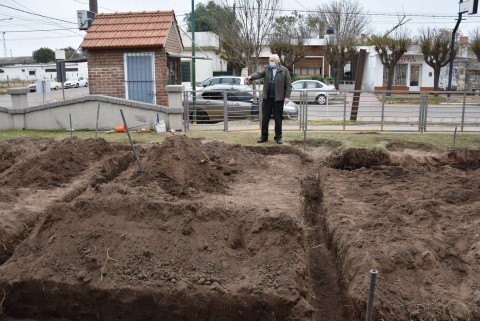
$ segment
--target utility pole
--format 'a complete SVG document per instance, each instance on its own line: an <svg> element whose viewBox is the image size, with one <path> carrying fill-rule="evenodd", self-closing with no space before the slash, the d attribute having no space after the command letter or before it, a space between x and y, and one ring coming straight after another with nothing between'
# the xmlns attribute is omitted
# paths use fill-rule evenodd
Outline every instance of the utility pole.
<svg viewBox="0 0 480 321"><path fill-rule="evenodd" d="M448 80L448 84L447 91L449 92L453 89L451 89L452 82L453 66L455 50L455 43L456 33L461 22L462 18L462 12L459 12L457 22L453 30L452 34L450 52L449 73ZM460 3L464 2L462 1L464 0L460 0ZM448 93L448 97L450 97L450 93Z"/></svg>
<svg viewBox="0 0 480 321"><path fill-rule="evenodd" d="M6 44L5 33L7 32L3 32L3 42L4 54L4 58L8 57L7 56L7 49ZM0 21L8 20L12 20L14 18L3 18L5 19L0 19Z"/></svg>
<svg viewBox="0 0 480 321"><path fill-rule="evenodd" d="M191 13L191 20L192 40L192 90L195 91L196 89L196 76L195 49L195 14L194 9L195 11L194 4L194 0L192 0L191 5L192 6Z"/></svg>
<svg viewBox="0 0 480 321"><path fill-rule="evenodd" d="M7 49L6 44L5 33L7 32L3 32L3 42L4 54L4 58L7 58Z"/></svg>
<svg viewBox="0 0 480 321"><path fill-rule="evenodd" d="M192 0L191 3L191 19L192 41L192 77L191 81L192 87L193 119L192 120L195 125L196 121L196 68L195 49L196 45L195 40L195 15L194 0Z"/></svg>

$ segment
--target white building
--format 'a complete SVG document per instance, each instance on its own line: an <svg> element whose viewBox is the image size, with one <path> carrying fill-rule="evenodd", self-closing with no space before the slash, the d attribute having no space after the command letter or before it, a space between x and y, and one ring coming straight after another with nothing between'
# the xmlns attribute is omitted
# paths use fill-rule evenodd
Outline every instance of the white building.
<svg viewBox="0 0 480 321"><path fill-rule="evenodd" d="M393 87L392 90L413 91L434 91L434 73L433 68L426 63L418 45L413 45L400 59L395 67ZM369 47L358 47L367 51L362 87L363 90L385 90L387 82L385 69L378 54L375 50L373 46ZM452 90L466 90L466 82L465 82L469 61L475 60L469 46L467 37L460 37L460 47L453 64L452 81ZM449 63L440 70L439 90L447 90L448 85L449 67Z"/></svg>
<svg viewBox="0 0 480 321"><path fill-rule="evenodd" d="M56 64L17 64L13 65L0 66L0 82L13 81L13 80L22 81L29 81L33 82L42 79L56 79L57 75L56 68ZM66 64L66 73L67 79L73 78L78 76L82 76L88 78L88 67L87 62L71 62Z"/></svg>
<svg viewBox="0 0 480 321"><path fill-rule="evenodd" d="M209 58L207 59L195 59L195 78L196 83L200 82L210 77L227 73L227 63L219 57L219 53L220 49L218 36L211 32L195 32L195 41L196 45L195 50L195 56ZM192 58L181 58L182 70L182 84L189 88L191 87L191 68ZM184 33L182 32L181 36L184 47L184 51L182 52L182 56L191 56L192 52L192 32Z"/></svg>

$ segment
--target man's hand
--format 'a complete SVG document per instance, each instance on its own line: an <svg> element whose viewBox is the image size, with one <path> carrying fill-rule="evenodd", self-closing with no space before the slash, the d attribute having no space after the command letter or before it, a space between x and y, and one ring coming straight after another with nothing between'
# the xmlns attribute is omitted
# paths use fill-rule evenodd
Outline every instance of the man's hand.
<svg viewBox="0 0 480 321"><path fill-rule="evenodd" d="M247 85L248 85L249 82L251 78L252 77L249 76L245 77L244 84Z"/></svg>
<svg viewBox="0 0 480 321"><path fill-rule="evenodd" d="M284 105L289 104L287 103L291 100L289 98L285 98L284 101Z"/></svg>

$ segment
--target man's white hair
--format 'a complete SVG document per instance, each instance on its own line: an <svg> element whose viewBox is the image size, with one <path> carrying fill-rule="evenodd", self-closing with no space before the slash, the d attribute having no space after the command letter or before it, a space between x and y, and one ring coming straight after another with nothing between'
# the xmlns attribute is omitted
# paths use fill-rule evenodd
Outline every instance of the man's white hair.
<svg viewBox="0 0 480 321"><path fill-rule="evenodd" d="M278 54L272 54L270 57L274 59L275 62L280 62L280 58L279 58Z"/></svg>

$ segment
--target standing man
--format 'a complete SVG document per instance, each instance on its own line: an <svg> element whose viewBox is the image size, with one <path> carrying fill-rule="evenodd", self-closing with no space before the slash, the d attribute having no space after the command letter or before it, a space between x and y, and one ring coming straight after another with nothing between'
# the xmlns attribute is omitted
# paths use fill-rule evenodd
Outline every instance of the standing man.
<svg viewBox="0 0 480 321"><path fill-rule="evenodd" d="M280 60L278 54L274 54L269 57L269 65L265 66L263 70L246 77L245 82L247 85L249 81L264 78L262 110L261 136L257 143L263 143L268 141L268 133L269 123L272 113L275 121L275 136L274 138L277 144L282 144L282 130L283 106L289 102L292 89L290 73L286 67L280 65Z"/></svg>

